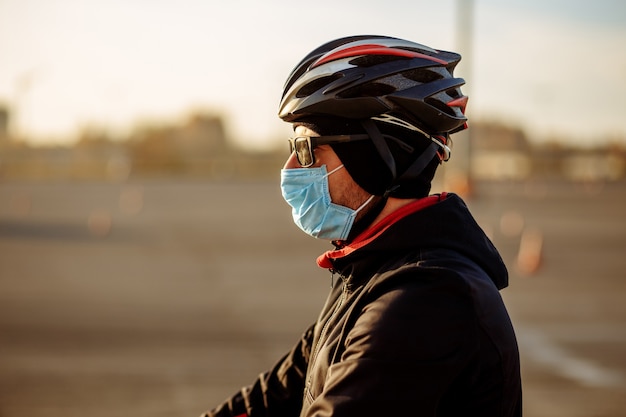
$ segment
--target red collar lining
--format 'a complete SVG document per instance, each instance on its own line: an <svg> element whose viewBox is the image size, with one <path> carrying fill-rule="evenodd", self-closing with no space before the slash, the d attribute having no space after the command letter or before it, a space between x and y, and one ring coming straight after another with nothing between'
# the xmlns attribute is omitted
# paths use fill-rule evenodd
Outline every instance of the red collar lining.
<svg viewBox="0 0 626 417"><path fill-rule="evenodd" d="M379 236L392 225L406 216L442 201L447 198L447 193L444 193L432 195L418 200L404 206L393 212L374 225L367 229L359 235L349 244L340 249L332 250L325 252L317 258L317 263L321 268L330 269L333 267L332 260L344 257L367 245Z"/></svg>

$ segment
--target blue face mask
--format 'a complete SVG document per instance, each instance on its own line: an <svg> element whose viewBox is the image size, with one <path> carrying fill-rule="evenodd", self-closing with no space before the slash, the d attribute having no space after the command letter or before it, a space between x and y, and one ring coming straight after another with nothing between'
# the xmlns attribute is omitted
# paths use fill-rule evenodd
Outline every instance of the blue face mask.
<svg viewBox="0 0 626 417"><path fill-rule="evenodd" d="M342 168L342 164L327 174L325 165L318 168L298 168L281 170L281 187L283 198L292 208L292 216L296 225L306 233L316 238L331 240L343 240L347 239L357 213L361 210L373 199L373 195L359 207L355 210L332 203L329 191L328 176Z"/></svg>

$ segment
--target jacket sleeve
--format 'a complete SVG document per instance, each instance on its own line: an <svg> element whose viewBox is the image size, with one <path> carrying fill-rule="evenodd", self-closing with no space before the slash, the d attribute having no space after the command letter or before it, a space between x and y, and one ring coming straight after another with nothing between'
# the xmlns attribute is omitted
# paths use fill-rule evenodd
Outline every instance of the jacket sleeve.
<svg viewBox="0 0 626 417"><path fill-rule="evenodd" d="M237 393L214 409L205 413L200 417L298 417L302 406L302 396L310 349L312 343L314 326L311 326L302 336L296 345L269 371L260 375L258 379L251 385L243 388Z"/></svg>

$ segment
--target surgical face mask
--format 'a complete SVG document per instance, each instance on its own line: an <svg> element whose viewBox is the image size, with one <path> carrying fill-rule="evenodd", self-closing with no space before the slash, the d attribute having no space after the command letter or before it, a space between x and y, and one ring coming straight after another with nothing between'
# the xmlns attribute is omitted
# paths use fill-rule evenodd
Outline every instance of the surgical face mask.
<svg viewBox="0 0 626 417"><path fill-rule="evenodd" d="M330 240L343 240L347 239L357 214L361 210L373 199L373 195L355 210L332 203L329 191L328 177L335 172L343 167L343 164L328 173L325 165L318 168L297 168L281 170L281 189L284 200L292 207L292 216L295 224L306 233L316 238Z"/></svg>

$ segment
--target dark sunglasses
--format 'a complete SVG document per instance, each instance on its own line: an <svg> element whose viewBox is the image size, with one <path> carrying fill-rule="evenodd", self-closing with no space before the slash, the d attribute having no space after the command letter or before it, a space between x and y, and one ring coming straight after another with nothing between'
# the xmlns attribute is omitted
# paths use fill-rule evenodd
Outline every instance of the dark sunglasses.
<svg viewBox="0 0 626 417"><path fill-rule="evenodd" d="M313 151L315 147L326 144L348 142L369 139L368 134L358 134L356 135L341 135L319 136L299 136L288 139L290 146L290 153L295 152L298 163L305 168L312 166L315 162L315 156Z"/></svg>

